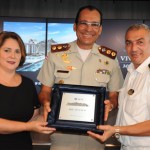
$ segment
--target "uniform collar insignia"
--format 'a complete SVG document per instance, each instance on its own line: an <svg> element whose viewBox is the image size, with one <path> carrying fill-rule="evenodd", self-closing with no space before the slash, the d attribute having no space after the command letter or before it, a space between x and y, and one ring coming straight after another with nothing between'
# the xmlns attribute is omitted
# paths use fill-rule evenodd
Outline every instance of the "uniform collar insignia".
<svg viewBox="0 0 150 150"><path fill-rule="evenodd" d="M68 51L71 46L69 45L71 44L66 43L62 44L57 44L53 45L55 44L51 45L51 52L53 53L57 52Z"/></svg>
<svg viewBox="0 0 150 150"><path fill-rule="evenodd" d="M98 49L100 53L112 59L115 59L117 55L117 51L116 51L105 46L99 46Z"/></svg>

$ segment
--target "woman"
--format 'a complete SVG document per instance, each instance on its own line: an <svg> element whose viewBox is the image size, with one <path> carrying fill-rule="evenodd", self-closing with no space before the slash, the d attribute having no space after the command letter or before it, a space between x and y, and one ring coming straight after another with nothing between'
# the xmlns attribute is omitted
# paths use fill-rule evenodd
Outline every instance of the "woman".
<svg viewBox="0 0 150 150"><path fill-rule="evenodd" d="M5 31L0 33L0 150L32 150L32 143L29 131L33 131L41 133L45 133L47 134L52 133L55 129L47 127L46 128L47 122L31 121L33 117L35 117L39 112L38 108L40 107L36 90L34 84L32 80L21 75L16 72L17 66L22 66L25 60L26 55L25 48L24 44L20 36L13 32L7 32Z"/></svg>

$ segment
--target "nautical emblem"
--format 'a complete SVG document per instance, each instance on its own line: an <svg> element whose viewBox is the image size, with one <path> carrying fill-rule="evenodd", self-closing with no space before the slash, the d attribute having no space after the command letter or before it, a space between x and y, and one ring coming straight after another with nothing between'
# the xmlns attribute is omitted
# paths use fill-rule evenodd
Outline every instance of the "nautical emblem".
<svg viewBox="0 0 150 150"><path fill-rule="evenodd" d="M131 88L128 92L129 95L132 95L134 92L133 88L132 90Z"/></svg>

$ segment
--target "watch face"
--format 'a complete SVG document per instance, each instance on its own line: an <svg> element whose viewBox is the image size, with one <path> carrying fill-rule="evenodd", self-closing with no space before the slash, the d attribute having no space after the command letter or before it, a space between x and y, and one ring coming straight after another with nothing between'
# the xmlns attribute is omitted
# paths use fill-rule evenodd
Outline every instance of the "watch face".
<svg viewBox="0 0 150 150"><path fill-rule="evenodd" d="M120 136L120 134L119 133L115 133L115 136L118 140Z"/></svg>

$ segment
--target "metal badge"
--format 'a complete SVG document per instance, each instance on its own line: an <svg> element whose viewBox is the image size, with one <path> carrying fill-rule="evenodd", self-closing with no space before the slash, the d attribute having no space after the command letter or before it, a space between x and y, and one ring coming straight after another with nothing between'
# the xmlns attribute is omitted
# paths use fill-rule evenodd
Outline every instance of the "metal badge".
<svg viewBox="0 0 150 150"><path fill-rule="evenodd" d="M66 63L70 63L70 61L68 57L68 54L64 53L65 54L61 54L63 55L61 56L64 62Z"/></svg>
<svg viewBox="0 0 150 150"><path fill-rule="evenodd" d="M56 46L52 46L52 50L56 50Z"/></svg>
<svg viewBox="0 0 150 150"><path fill-rule="evenodd" d="M56 47L60 50L63 48L61 47L63 46L59 45Z"/></svg>
<svg viewBox="0 0 150 150"><path fill-rule="evenodd" d="M102 48L102 52L105 52L107 50L104 48Z"/></svg>
<svg viewBox="0 0 150 150"><path fill-rule="evenodd" d="M111 54L111 51L109 50L106 51L107 54Z"/></svg>
<svg viewBox="0 0 150 150"><path fill-rule="evenodd" d="M132 95L134 92L133 88L132 90L131 88L128 92L129 95Z"/></svg>
<svg viewBox="0 0 150 150"><path fill-rule="evenodd" d="M104 63L105 65L109 65L109 61L106 60Z"/></svg>
<svg viewBox="0 0 150 150"><path fill-rule="evenodd" d="M111 53L112 56L116 56L116 53L114 52Z"/></svg>

